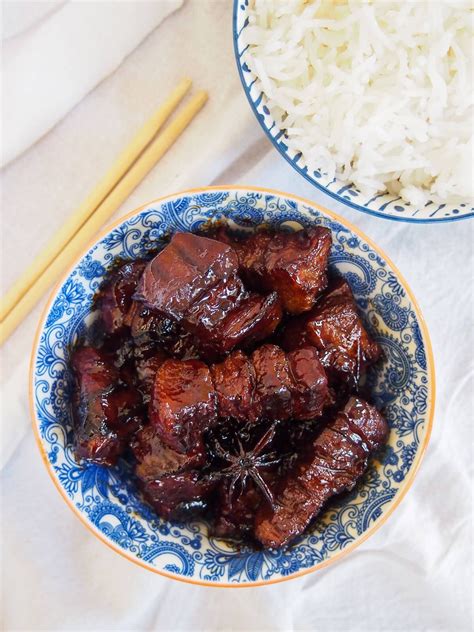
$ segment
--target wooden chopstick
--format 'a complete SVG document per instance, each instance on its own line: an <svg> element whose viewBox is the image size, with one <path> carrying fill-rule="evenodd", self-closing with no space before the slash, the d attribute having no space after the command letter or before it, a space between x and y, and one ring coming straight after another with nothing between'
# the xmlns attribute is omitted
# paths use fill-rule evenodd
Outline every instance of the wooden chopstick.
<svg viewBox="0 0 474 632"><path fill-rule="evenodd" d="M0 307L0 322L3 320L51 263L112 190L151 141L162 126L174 111L191 87L192 83L190 79L183 79L170 94L165 101L145 124L132 141L119 156L109 171L83 203L59 229L46 246L6 294L2 299Z"/></svg>
<svg viewBox="0 0 474 632"><path fill-rule="evenodd" d="M52 284L74 261L106 221L110 218L120 205L131 193L155 164L173 144L205 104L208 97L207 92L201 91L192 97L189 101L162 132L155 139L94 212L24 295L0 324L0 346L7 339Z"/></svg>

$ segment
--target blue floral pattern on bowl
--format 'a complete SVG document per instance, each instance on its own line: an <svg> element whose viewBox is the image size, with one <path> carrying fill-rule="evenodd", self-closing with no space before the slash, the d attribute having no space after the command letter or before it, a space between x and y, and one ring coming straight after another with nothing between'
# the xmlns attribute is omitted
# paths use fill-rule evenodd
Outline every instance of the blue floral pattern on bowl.
<svg viewBox="0 0 474 632"><path fill-rule="evenodd" d="M171 577L218 585L243 585L282 580L322 566L349 550L363 539L388 515L409 486L428 440L432 418L434 381L430 344L424 324L408 289L391 264L361 235L331 213L298 198L270 191L235 187L191 191L161 199L128 216L98 240L82 257L54 292L40 326L33 358L31 380L34 427L50 473L63 496L76 513L101 539L133 561ZM314 225L323 225L331 229L334 242L330 262L350 283L368 326L384 350L385 359L369 376L378 405L385 406L391 429L389 442L379 461L373 462L364 478L354 491L330 505L308 533L286 550L274 551L237 550L222 541L208 538L206 523L171 524L158 518L142 499L132 483L125 462L114 468L76 463L73 452L70 403L71 383L69 352L88 322L93 296L108 266L117 258L139 257L154 247L163 237L176 230L195 231L205 223L218 220L228 222L234 229L248 231L262 223L285 230Z"/></svg>
<svg viewBox="0 0 474 632"><path fill-rule="evenodd" d="M430 202L423 208L413 207L396 196L383 193L370 197L361 193L352 185L339 179L331 179L320 171L310 171L304 163L301 153L293 150L286 145L285 131L278 126L270 113L261 82L252 71L248 62L250 53L245 40L245 30L249 24L249 8L253 0L234 0L233 19L233 36L235 56L240 77L246 95L253 112L270 141L295 170L315 186L340 202L357 210L388 219L412 222L444 222L474 217L474 207L472 203L438 204Z"/></svg>

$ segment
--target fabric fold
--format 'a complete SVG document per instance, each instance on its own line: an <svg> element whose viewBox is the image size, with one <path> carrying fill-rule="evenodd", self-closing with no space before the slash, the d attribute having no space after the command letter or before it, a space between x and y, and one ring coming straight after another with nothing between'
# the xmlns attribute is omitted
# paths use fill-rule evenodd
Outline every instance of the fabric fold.
<svg viewBox="0 0 474 632"><path fill-rule="evenodd" d="M1 167L11 161L40 138L49 130L91 90L118 67L126 56L132 52L149 33L153 30L169 15L182 6L184 0L165 0L158 2L107 2L81 3L69 2L29 29L3 43L3 118L4 122Z"/></svg>

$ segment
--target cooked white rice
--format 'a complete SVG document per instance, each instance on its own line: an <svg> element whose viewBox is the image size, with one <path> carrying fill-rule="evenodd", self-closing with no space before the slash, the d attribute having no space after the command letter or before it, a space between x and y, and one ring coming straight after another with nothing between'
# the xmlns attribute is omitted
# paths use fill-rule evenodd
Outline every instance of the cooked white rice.
<svg viewBox="0 0 474 632"><path fill-rule="evenodd" d="M281 129L287 130L289 148L301 153L306 167L355 184L359 190L369 195L387 190L420 207L430 199L442 203L474 198L473 179L473 6L471 1L431 0L404 1L318 0L251 0L248 25L242 35L249 47L245 60L260 82L271 114Z"/></svg>

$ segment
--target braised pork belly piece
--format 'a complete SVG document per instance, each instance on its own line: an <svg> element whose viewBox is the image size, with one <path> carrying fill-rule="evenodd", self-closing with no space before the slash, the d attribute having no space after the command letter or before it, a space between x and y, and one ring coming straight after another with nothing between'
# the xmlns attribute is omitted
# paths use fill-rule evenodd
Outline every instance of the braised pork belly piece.
<svg viewBox="0 0 474 632"><path fill-rule="evenodd" d="M216 537L231 540L238 539L246 536L251 537L253 534L253 529L256 512L263 500L262 494L256 484L251 480L243 490L238 493L234 492L235 496L232 497L231 482L227 481L220 484L216 503L215 520L212 529L212 534Z"/></svg>
<svg viewBox="0 0 474 632"><path fill-rule="evenodd" d="M255 397L256 379L254 367L247 355L240 351L234 351L221 363L211 365L210 369L217 399L217 403L220 417L232 418L238 421L257 420L260 411L255 407Z"/></svg>
<svg viewBox="0 0 474 632"><path fill-rule="evenodd" d="M264 344L253 352L251 359L256 376L255 404L260 416L271 419L289 419L292 414L292 407L291 380L286 356L283 350L275 345Z"/></svg>
<svg viewBox="0 0 474 632"><path fill-rule="evenodd" d="M330 230L321 226L299 231L282 233L259 232L241 240L232 237L227 231L220 229L215 236L234 248L238 256L240 273L246 284L257 291L276 291L280 298L284 310L290 314L298 314L310 310L317 298L327 286L327 263L332 241Z"/></svg>
<svg viewBox="0 0 474 632"><path fill-rule="evenodd" d="M212 490L216 487L216 483L201 474L200 469L207 464L206 450L203 442L198 440L189 452L185 454L176 451L169 447L161 440L160 435L156 428L150 425L143 428L136 433L131 443L131 449L136 461L135 472L140 487L145 496L158 514L164 518L179 519L183 518L186 513L192 514L206 507L205 500Z"/></svg>
<svg viewBox="0 0 474 632"><path fill-rule="evenodd" d="M183 471L202 467L206 462L206 451L203 443L198 441L186 455L176 451L164 444L156 428L150 425L139 430L135 435L131 443L131 447L137 462L135 470L137 476L145 482L155 480L164 475L175 474Z"/></svg>
<svg viewBox="0 0 474 632"><path fill-rule="evenodd" d="M149 262L144 271L136 291L135 298L150 308L174 318L178 321L182 320L198 298L217 284L237 274L238 260L236 253L231 247L214 240L188 233L176 233L168 245Z"/></svg>
<svg viewBox="0 0 474 632"><path fill-rule="evenodd" d="M141 484L140 486L146 498L158 515L166 519L181 520L193 515L197 511L202 511L207 508L207 499L216 486L214 481L204 478L198 470L190 470L177 474L165 475L157 479Z"/></svg>
<svg viewBox="0 0 474 632"><path fill-rule="evenodd" d="M80 347L74 351L71 362L74 374L73 414L75 445L76 453L80 458L104 465L113 465L128 445L128 440L140 426L143 420L142 398L136 389L125 381L119 371L113 364L110 358L100 351L89 347Z"/></svg>
<svg viewBox="0 0 474 632"><path fill-rule="evenodd" d="M291 384L290 388L292 400L292 415L294 419L303 420L309 420L319 418L325 406L331 403L331 396L329 392L327 376L315 348L309 345L286 354Z"/></svg>
<svg viewBox="0 0 474 632"><path fill-rule="evenodd" d="M299 459L291 470L277 485L276 497L273 507L267 504L259 509L255 522L255 537L266 547L277 548L286 544L303 532L310 522L321 510L329 498L344 491L350 491L367 468L369 456L381 447L387 438L388 430L387 422L377 410L361 399L352 397L344 408L326 426L315 439L305 454Z"/></svg>
<svg viewBox="0 0 474 632"><path fill-rule="evenodd" d="M150 423L156 428L163 442L170 447L178 452L187 453L192 450L204 431L216 423L217 417L217 410L215 392L210 371L206 364L197 360L184 360L165 360L156 373L152 399L150 403L149 412Z"/></svg>
<svg viewBox="0 0 474 632"><path fill-rule="evenodd" d="M207 340L203 339L202 349L206 355L206 348L214 349L217 356L224 355L237 347L248 347L272 335L279 324L282 316L281 305L277 294L273 293L266 296L251 294L227 314L215 331L210 331Z"/></svg>
<svg viewBox="0 0 474 632"><path fill-rule="evenodd" d="M314 346L318 351L321 362L332 377L345 381L356 387L364 371L381 356L381 348L370 336L365 328L360 316L349 284L344 279L340 278L333 282L328 290L311 311L288 322L281 338L281 343L284 349L289 350L297 349L306 344Z"/></svg>

